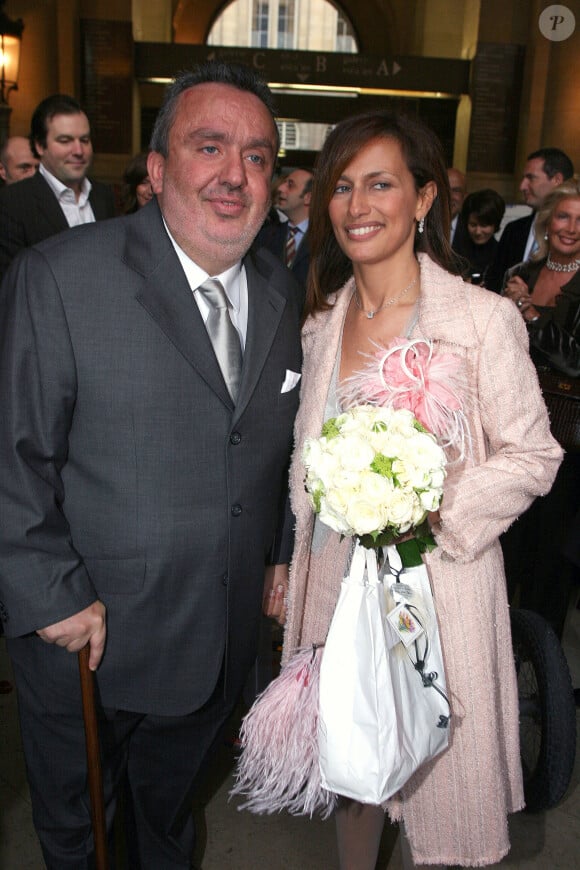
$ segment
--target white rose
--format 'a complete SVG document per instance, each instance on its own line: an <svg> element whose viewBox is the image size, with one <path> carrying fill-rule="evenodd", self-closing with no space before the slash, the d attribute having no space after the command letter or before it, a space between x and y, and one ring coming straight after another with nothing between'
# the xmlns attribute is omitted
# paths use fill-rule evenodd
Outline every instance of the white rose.
<svg viewBox="0 0 580 870"><path fill-rule="evenodd" d="M354 498L349 502L346 518L347 521L358 535L363 535L382 530L386 524L386 517L384 509L381 505L369 502L361 498Z"/></svg>
<svg viewBox="0 0 580 870"><path fill-rule="evenodd" d="M328 507L337 515L345 517L347 513L350 501L356 497L357 493L353 486L347 486L343 487L331 487L326 494L326 499Z"/></svg>
<svg viewBox="0 0 580 870"><path fill-rule="evenodd" d="M431 476L431 486L436 489L442 490L446 474L444 469L443 468L432 471Z"/></svg>
<svg viewBox="0 0 580 870"><path fill-rule="evenodd" d="M397 459L393 461L392 470L401 486L410 487L414 489L422 489L427 486L430 480L430 474L408 460Z"/></svg>
<svg viewBox="0 0 580 870"><path fill-rule="evenodd" d="M374 458L375 452L370 444L361 437L354 435L349 435L344 438L342 442L341 456L343 468L350 470L361 470L369 468Z"/></svg>
<svg viewBox="0 0 580 870"><path fill-rule="evenodd" d="M316 465L322 454L322 450L321 439L306 439L303 449L302 455L303 461L306 467L309 468Z"/></svg>
<svg viewBox="0 0 580 870"><path fill-rule="evenodd" d="M392 482L387 478L381 475L371 471L363 471L359 477L359 494L362 499L372 503L385 504L389 498L393 487Z"/></svg>
<svg viewBox="0 0 580 870"><path fill-rule="evenodd" d="M414 528L421 524L424 520L427 514L427 512L423 507L420 500L417 498L413 509L411 523L411 527Z"/></svg>
<svg viewBox="0 0 580 870"><path fill-rule="evenodd" d="M326 487L328 487L333 477L340 468L340 456L336 455L332 451L327 449L321 452L317 460L316 465L312 467L312 471L319 477Z"/></svg>
<svg viewBox="0 0 580 870"><path fill-rule="evenodd" d="M387 506L388 523L399 530L401 533L407 530L411 527L414 509L417 500L413 492L400 488L394 488L389 499Z"/></svg>
<svg viewBox="0 0 580 870"><path fill-rule="evenodd" d="M439 507L441 500L441 492L435 489L432 489L421 492L419 496L420 501L425 511L435 511Z"/></svg>
<svg viewBox="0 0 580 870"><path fill-rule="evenodd" d="M361 472L340 467L336 469L329 481L329 487L333 489L346 489L355 490L359 484Z"/></svg>
<svg viewBox="0 0 580 870"><path fill-rule="evenodd" d="M321 509L319 515L320 520L326 525L341 534L349 536L353 534L353 530L347 521L344 516L336 514L332 509L324 497L321 504Z"/></svg>

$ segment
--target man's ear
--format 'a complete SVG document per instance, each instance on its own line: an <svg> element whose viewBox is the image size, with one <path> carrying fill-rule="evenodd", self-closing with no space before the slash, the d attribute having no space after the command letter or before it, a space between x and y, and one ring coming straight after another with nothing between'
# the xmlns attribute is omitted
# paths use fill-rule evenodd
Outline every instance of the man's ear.
<svg viewBox="0 0 580 870"><path fill-rule="evenodd" d="M550 179L552 183L553 187L558 186L564 182L565 180L563 174L560 172L556 172L552 178Z"/></svg>
<svg viewBox="0 0 580 870"><path fill-rule="evenodd" d="M147 171L154 194L161 194L163 187L165 164L165 158L158 152L153 151L148 154L147 161Z"/></svg>
<svg viewBox="0 0 580 870"><path fill-rule="evenodd" d="M7 175L5 166L1 163L0 164L0 178L6 181L6 179Z"/></svg>

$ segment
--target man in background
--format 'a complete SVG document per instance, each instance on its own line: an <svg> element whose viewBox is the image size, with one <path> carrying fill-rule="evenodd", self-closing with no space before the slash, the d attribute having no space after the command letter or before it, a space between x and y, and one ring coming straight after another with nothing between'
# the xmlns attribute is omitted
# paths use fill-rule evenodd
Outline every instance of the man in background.
<svg viewBox="0 0 580 870"><path fill-rule="evenodd" d="M308 239L309 209L311 197L313 174L309 169L297 168L287 175L277 188L276 207L287 217L287 221L279 223L265 223L257 238L256 244L264 246L278 257L290 270L300 285L302 292L300 303L301 310L305 300L306 282L309 265L310 252Z"/></svg>
<svg viewBox="0 0 580 870"><path fill-rule="evenodd" d="M89 120L78 102L68 95L57 94L46 98L36 107L31 120L30 144L40 164L37 172L20 183L17 189L12 185L0 191L0 277L18 252L68 228L115 216L115 207L112 189L105 185L89 181L87 176L92 163L93 153Z"/></svg>
<svg viewBox="0 0 580 870"><path fill-rule="evenodd" d="M450 241L453 246L457 233L458 224L460 220L460 215L463 203L467 193L465 173L451 166L447 171L450 189L451 218L450 235ZM460 232L466 233L466 227L461 227Z"/></svg>
<svg viewBox="0 0 580 870"><path fill-rule="evenodd" d="M39 164L39 159L32 152L29 140L22 136L13 136L6 139L0 151L0 178L8 185L18 182L35 174Z"/></svg>
<svg viewBox="0 0 580 870"><path fill-rule="evenodd" d="M501 293L505 273L511 266L529 259L535 248L534 224L536 212L541 208L545 198L556 187L573 176L574 168L571 160L564 152L557 148L546 147L533 152L528 155L519 189L525 202L532 210L530 214L506 224L499 241L499 245L494 261L488 270L486 282L487 288Z"/></svg>

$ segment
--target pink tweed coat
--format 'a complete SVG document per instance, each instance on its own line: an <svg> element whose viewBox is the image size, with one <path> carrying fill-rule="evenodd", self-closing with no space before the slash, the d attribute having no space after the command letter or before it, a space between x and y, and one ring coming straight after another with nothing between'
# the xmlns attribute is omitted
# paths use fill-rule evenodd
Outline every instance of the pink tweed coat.
<svg viewBox="0 0 580 870"><path fill-rule="evenodd" d="M472 441L472 458L450 469L446 482L437 549L426 558L434 592L453 713L450 748L419 771L387 806L391 819L404 821L416 863L480 866L497 863L509 850L507 815L522 808L524 802L519 755L518 705L503 564L498 537L536 497L549 491L561 459L561 448L550 435L548 418L528 351L528 340L521 317L510 301L450 275L421 254L421 291L418 320L412 336L432 339L438 349L455 354L466 370L473 397L467 410ZM303 330L304 365L300 408L295 426L296 446L291 469L291 498L296 520L296 543L291 566L284 660L299 646L325 640L352 543L329 530L313 537L313 513L305 492L301 451L305 438L319 435L346 312L354 287L352 279L334 298L333 308L308 319Z"/></svg>

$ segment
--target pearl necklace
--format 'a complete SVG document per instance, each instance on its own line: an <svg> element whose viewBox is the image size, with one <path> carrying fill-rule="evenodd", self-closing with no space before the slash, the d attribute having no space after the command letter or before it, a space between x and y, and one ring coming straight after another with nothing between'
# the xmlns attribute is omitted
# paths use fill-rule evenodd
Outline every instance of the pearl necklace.
<svg viewBox="0 0 580 870"><path fill-rule="evenodd" d="M372 319L380 312L386 308L393 305L405 296L408 292L417 282L419 278L419 274L396 296L391 298L380 307L374 310L369 310L363 309L359 297L358 290L355 290L355 303L358 309L362 311L366 315L367 319Z"/></svg>
<svg viewBox="0 0 580 870"><path fill-rule="evenodd" d="M562 264L556 261L553 261L550 254L548 254L546 265L548 269L555 272L566 273L576 272L580 267L580 259L576 259L572 262L567 264Z"/></svg>

